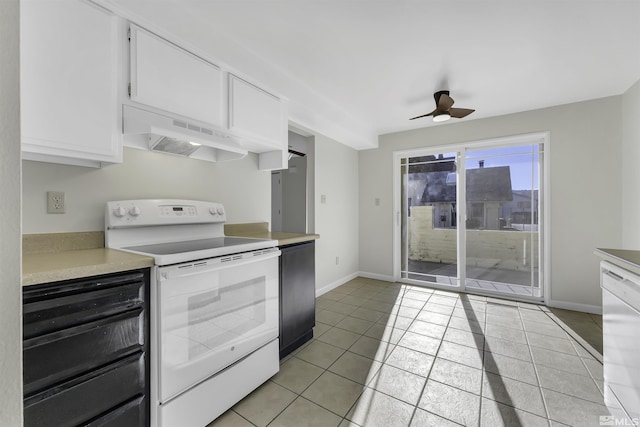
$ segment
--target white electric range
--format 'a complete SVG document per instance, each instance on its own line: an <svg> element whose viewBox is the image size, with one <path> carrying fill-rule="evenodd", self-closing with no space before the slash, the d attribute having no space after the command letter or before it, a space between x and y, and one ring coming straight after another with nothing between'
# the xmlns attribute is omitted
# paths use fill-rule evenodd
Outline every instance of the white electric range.
<svg viewBox="0 0 640 427"><path fill-rule="evenodd" d="M225 211L222 204L202 201L167 199L142 199L107 202L105 216L105 238L107 247L153 257L155 261L151 276L151 425L164 426L205 426L277 372L279 368L278 337L278 257L280 253L275 240L224 236Z"/></svg>

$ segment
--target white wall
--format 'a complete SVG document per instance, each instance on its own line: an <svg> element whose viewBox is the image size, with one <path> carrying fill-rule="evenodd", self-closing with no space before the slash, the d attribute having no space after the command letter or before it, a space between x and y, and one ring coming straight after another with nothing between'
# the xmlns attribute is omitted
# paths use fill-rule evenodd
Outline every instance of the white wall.
<svg viewBox="0 0 640 427"><path fill-rule="evenodd" d="M288 169L281 171L282 193L282 232L289 232L306 233L307 229L307 157L294 157L288 161Z"/></svg>
<svg viewBox="0 0 640 427"><path fill-rule="evenodd" d="M270 222L271 184L270 172L257 170L257 155L250 154L242 160L214 163L147 151L127 148L124 152L124 163L96 169L27 161L23 161L23 230L24 234L41 233L90 231L104 230L104 202L111 200L146 198L167 198L196 199L220 202L226 207L228 223L261 222ZM66 191L66 214L46 214L46 191Z"/></svg>
<svg viewBox="0 0 640 427"><path fill-rule="evenodd" d="M22 422L22 319L21 282L20 188L20 172L19 85L19 0L2 0L0 4L0 38L2 45L0 52L0 201L0 289L0 426L20 426Z"/></svg>
<svg viewBox="0 0 640 427"><path fill-rule="evenodd" d="M640 250L640 79L622 97L622 143L623 147L622 166L622 188L623 192L622 207L622 223L623 229L622 246L626 249Z"/></svg>
<svg viewBox="0 0 640 427"><path fill-rule="evenodd" d="M622 239L619 208L622 204L620 159L622 155L621 114L622 98L618 96L485 119L470 120L380 136L380 148L359 152L360 182L360 270L375 276L391 277L393 273L392 238L393 219L392 154L394 150L433 146L550 130L551 206L551 295L546 295L555 305L569 308L597 311L601 305L601 294L598 277L598 258L592 254L595 247L620 247ZM380 206L374 205L375 198L380 198Z"/></svg>
<svg viewBox="0 0 640 427"><path fill-rule="evenodd" d="M314 137L312 160L315 174L314 191L315 203L315 233L320 234L320 239L316 241L316 288L318 293L323 293L355 277L359 269L358 212L358 152L326 137L318 135ZM325 195L325 203L320 202ZM336 257L340 259L336 265Z"/></svg>

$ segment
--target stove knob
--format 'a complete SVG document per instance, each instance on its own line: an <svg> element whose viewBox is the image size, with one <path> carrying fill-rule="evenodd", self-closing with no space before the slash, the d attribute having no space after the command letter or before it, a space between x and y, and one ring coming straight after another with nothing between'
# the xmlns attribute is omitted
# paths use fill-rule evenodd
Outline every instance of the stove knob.
<svg viewBox="0 0 640 427"><path fill-rule="evenodd" d="M130 208L129 213L130 215L135 217L136 216L140 215L141 211L140 210L137 206L132 206L134 207Z"/></svg>
<svg viewBox="0 0 640 427"><path fill-rule="evenodd" d="M115 216L120 218L126 215L126 211L123 207L119 207L113 210L114 217Z"/></svg>
<svg viewBox="0 0 640 427"><path fill-rule="evenodd" d="M217 215L217 211L215 207L211 207L209 210L210 214L213 215Z"/></svg>
<svg viewBox="0 0 640 427"><path fill-rule="evenodd" d="M224 211L222 207L220 206L218 207L217 208L217 214L220 215L224 215Z"/></svg>

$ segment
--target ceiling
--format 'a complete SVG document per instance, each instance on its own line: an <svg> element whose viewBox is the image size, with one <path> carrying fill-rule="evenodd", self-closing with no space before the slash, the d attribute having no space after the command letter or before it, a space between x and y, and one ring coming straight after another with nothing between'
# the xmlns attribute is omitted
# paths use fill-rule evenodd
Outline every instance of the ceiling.
<svg viewBox="0 0 640 427"><path fill-rule="evenodd" d="M427 126L445 126L460 120L465 121L621 94L640 78L640 2L635 0L545 0L465 1L399 0L155 0L104 0L103 2L127 9L153 26L165 29L197 48L210 53L292 101L292 106L306 104L309 111L298 114L302 123L326 112L326 120L348 130L340 141L355 148L369 148L377 145L377 135ZM434 107L433 92L449 89L457 107L477 109L469 117L438 124L427 118L411 121L407 119L432 111Z"/></svg>

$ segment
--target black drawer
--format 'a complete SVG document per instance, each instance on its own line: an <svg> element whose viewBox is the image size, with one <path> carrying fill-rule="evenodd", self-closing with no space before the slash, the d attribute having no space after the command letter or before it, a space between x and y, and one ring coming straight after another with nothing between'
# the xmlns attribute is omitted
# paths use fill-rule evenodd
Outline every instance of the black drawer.
<svg viewBox="0 0 640 427"><path fill-rule="evenodd" d="M73 426L87 424L94 426L104 425L133 426L144 425L146 419L145 376L145 357L143 353L137 353L82 376L70 380L25 399L24 404L24 425L28 427L35 426Z"/></svg>
<svg viewBox="0 0 640 427"><path fill-rule="evenodd" d="M42 285L26 288L23 294L23 338L26 339L64 329L101 318L106 317L144 305L145 277L142 272L136 272L125 275L109 276L103 276L98 279L76 281L64 285L58 284Z"/></svg>
<svg viewBox="0 0 640 427"><path fill-rule="evenodd" d="M83 425L86 427L140 427L148 425L149 421L147 399L142 396L139 396L114 409L105 415Z"/></svg>
<svg viewBox="0 0 640 427"><path fill-rule="evenodd" d="M35 392L47 387L53 386L67 379L80 375L89 370L105 365L114 360L142 349L144 344L144 311L141 308L70 328L29 339L23 341L24 373L24 393L26 397Z"/></svg>

